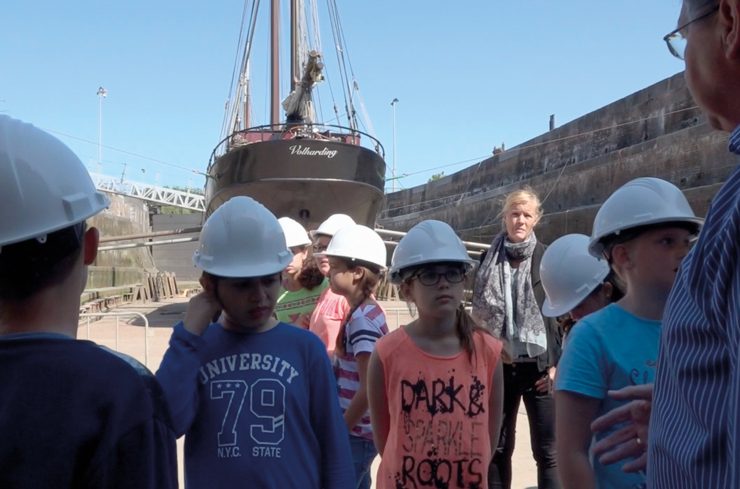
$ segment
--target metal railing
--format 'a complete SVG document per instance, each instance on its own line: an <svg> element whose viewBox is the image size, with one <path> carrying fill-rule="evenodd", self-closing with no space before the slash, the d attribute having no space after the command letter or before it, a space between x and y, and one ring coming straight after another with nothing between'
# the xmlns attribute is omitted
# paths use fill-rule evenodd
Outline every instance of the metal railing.
<svg viewBox="0 0 740 489"><path fill-rule="evenodd" d="M119 352L119 341L120 317L125 316L136 316L142 318L144 323L144 330L145 334L144 339L144 364L148 369L149 345L149 321L143 313L135 311L123 311L119 312L109 312L81 313L79 318L86 318L86 323L87 339L90 340L91 326L91 318L96 317L116 317L115 342L115 350Z"/></svg>

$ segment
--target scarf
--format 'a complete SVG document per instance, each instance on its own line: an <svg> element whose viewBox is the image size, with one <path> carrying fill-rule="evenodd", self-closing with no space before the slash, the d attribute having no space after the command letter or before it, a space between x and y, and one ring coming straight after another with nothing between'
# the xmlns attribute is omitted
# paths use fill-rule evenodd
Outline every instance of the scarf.
<svg viewBox="0 0 740 489"><path fill-rule="evenodd" d="M547 350L547 339L545 325L533 291L531 267L532 257L537 241L534 233L522 243L510 243L506 238L506 233L502 232L495 237L487 254L476 273L472 305L473 316L492 332L494 336L503 340L505 350L511 360L516 357L511 340L515 339L524 344L530 357L535 357ZM512 294L511 271L509 261L521 260L518 267L518 277L515 294Z"/></svg>

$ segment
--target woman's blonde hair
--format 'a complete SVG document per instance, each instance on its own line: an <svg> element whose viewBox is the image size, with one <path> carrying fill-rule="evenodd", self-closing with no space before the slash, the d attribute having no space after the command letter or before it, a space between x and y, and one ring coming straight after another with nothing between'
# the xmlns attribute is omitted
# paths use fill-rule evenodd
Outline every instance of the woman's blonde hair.
<svg viewBox="0 0 740 489"><path fill-rule="evenodd" d="M536 212L536 218L539 219L542 215L542 210L540 198L531 186L525 185L523 187L508 194L505 198L501 212L499 213L499 217L503 219L507 212L513 207L517 205L530 203L530 202L535 204Z"/></svg>

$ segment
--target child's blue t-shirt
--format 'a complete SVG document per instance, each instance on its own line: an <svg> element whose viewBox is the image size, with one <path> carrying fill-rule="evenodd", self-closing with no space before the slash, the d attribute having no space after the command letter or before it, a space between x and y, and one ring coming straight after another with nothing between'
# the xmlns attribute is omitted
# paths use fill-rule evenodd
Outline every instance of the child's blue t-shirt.
<svg viewBox="0 0 740 489"><path fill-rule="evenodd" d="M580 320L574 327L567 338L557 369L555 390L571 392L600 400L597 417L627 402L617 401L607 396L607 391L629 386L654 382L661 325L660 321L642 319L630 313L617 304L610 305ZM603 465L593 456L591 461L599 489L645 488L645 477L640 474L628 474L621 470L623 463ZM593 439L592 444L609 434L612 430Z"/></svg>
<svg viewBox="0 0 740 489"><path fill-rule="evenodd" d="M354 487L354 474L347 431L338 403L333 372L323 344L313 333L282 323L263 333L239 333L226 330L219 324L211 324L202 336L190 334L180 322L175 328L157 376L167 397L177 435L185 434L185 484L187 488L239 487L328 489Z"/></svg>

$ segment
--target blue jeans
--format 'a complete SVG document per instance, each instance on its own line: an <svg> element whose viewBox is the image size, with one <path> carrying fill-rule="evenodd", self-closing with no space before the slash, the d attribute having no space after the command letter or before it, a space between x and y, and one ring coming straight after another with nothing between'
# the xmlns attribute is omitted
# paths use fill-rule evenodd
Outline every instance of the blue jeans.
<svg viewBox="0 0 740 489"><path fill-rule="evenodd" d="M511 489L512 465L511 461L515 444L515 431L517 414L521 400L524 401L530 428L530 441L538 472L538 489L561 489L557 474L554 425L554 399L550 393L538 393L534 386L535 382L547 373L538 371L537 364L533 363L504 364L504 401L502 429L497 450L494 453L489 469L489 489Z"/></svg>
<svg viewBox="0 0 740 489"><path fill-rule="evenodd" d="M372 463L377 454L374 444L372 441L357 436L351 435L349 437L356 478L356 489L369 489L371 484L371 476L370 471Z"/></svg>

